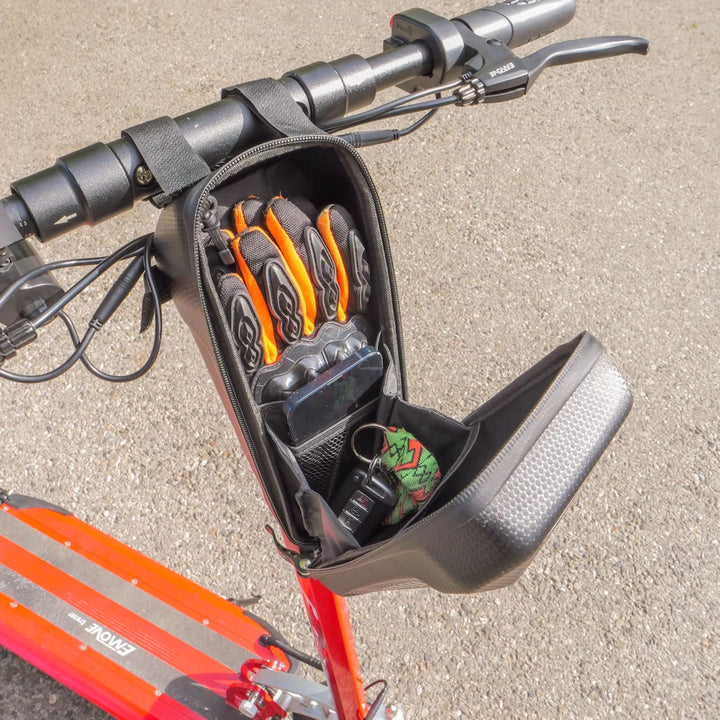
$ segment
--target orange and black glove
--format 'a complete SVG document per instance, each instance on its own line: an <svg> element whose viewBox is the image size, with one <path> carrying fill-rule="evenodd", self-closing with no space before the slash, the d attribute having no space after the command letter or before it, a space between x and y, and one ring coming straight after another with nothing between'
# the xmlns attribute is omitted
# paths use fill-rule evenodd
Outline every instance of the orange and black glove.
<svg viewBox="0 0 720 720"><path fill-rule="evenodd" d="M284 345L293 344L303 337L312 335L318 325L330 320L344 321L352 314L362 313L366 310L370 294L369 269L362 241L349 213L339 205L331 205L321 213L316 226L309 217L316 215L315 209L303 199L289 200L278 196L266 203L255 197L244 199L233 208L233 220L237 234L232 237L231 245L238 269L238 279L242 278L254 306L260 328L265 364L274 364Z"/></svg>
<svg viewBox="0 0 720 720"><path fill-rule="evenodd" d="M304 319L304 334L311 334L318 323L336 318L339 295L335 263L329 249L310 218L296 203L281 197L275 197L266 206L254 197L237 204L234 213L234 219L237 232L242 232L251 226L263 226L277 245L295 279L299 293Z"/></svg>
<svg viewBox="0 0 720 720"><path fill-rule="evenodd" d="M219 268L214 276L216 288L230 328L233 339L243 362L248 371L254 371L267 361L265 354L265 344L263 336L261 323L254 304L244 281L237 273L227 272Z"/></svg>

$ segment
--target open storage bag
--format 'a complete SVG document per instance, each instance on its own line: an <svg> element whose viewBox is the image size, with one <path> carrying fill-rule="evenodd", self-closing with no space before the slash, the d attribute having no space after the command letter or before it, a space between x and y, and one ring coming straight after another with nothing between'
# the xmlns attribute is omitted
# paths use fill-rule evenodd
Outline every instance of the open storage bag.
<svg viewBox="0 0 720 720"><path fill-rule="evenodd" d="M430 586L443 593L465 593L502 587L518 579L629 412L633 396L597 340L586 332L555 350L460 422L409 401L405 398L402 335L390 249L379 199L365 165L352 146L317 129L275 81L260 81L235 88L269 127L276 138L239 155L164 207L156 232L157 264L170 280L172 297L195 338L272 511L292 547L286 554L301 573L317 578L338 595L354 595L384 589ZM300 195L319 208L335 202L348 209L364 242L372 290L362 327L363 334L383 355L384 373L380 391L361 407L296 448L292 446L279 402L256 402L252 378L244 368L212 278L212 255L203 218L213 197L224 223L238 199L253 196L265 201L280 194L286 197ZM422 508L402 522L381 528L362 545L338 520L331 498L354 464L349 443L355 429L367 422L407 428L437 459L442 479Z"/></svg>

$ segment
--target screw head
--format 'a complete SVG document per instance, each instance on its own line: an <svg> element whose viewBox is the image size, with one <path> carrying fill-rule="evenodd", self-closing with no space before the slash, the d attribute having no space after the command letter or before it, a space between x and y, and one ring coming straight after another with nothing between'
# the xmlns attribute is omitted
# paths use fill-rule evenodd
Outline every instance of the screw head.
<svg viewBox="0 0 720 720"><path fill-rule="evenodd" d="M144 187L148 186L154 182L154 177L152 173L147 166L143 165L139 165L135 171L135 180L138 185Z"/></svg>

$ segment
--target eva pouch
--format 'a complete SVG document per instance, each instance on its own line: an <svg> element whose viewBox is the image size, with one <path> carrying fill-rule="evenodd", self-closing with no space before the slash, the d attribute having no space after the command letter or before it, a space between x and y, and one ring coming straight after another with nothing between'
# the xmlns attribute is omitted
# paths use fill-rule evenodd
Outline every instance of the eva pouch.
<svg viewBox="0 0 720 720"><path fill-rule="evenodd" d="M276 81L262 81L235 88L269 127L274 138L239 155L171 203L162 211L155 242L158 266L169 279L173 300L190 328L286 541L284 555L294 561L297 571L318 579L334 592L345 595L427 585L443 592L471 592L499 587L515 580L531 559L618 428L631 406L631 392L596 340L586 333L558 349L461 422L405 399L401 328L391 255L380 202L365 165L350 145L315 128ZM365 244L370 273L371 296L362 317L362 334L383 353L385 371L380 391L356 410L295 448L290 442L279 403L256 400L256 378L244 367L213 280L207 228L203 221L212 198L220 218L226 218L237 200L253 196L265 200L278 196L302 196L319 209L335 202L349 211ZM367 421L404 427L437 457L442 479L420 511L393 526L381 528L362 546L338 520L337 496L353 462L348 443L354 430Z"/></svg>

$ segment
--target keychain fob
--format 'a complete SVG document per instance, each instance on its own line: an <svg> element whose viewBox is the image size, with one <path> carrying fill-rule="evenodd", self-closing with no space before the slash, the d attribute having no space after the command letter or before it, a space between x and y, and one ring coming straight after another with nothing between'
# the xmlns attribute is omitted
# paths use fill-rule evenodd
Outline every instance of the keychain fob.
<svg viewBox="0 0 720 720"><path fill-rule="evenodd" d="M354 535L358 542L363 543L378 527L394 506L396 498L395 484L389 472L378 462L372 462L369 467L356 467L351 473L346 482L350 487L357 487L345 504L338 517L340 523Z"/></svg>

